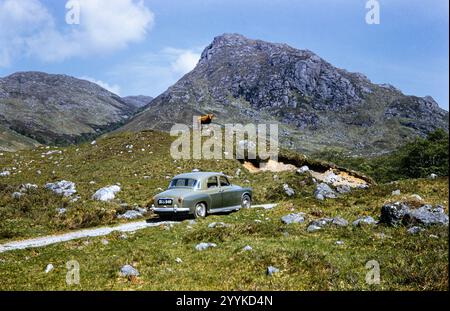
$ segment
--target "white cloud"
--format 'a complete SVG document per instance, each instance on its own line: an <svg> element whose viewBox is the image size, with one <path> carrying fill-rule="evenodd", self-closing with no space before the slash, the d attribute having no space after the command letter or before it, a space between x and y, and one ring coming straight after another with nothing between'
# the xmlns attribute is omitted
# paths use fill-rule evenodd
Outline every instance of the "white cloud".
<svg viewBox="0 0 450 311"><path fill-rule="evenodd" d="M143 54L117 66L113 67L111 71L107 73L114 81L119 81L120 85L125 85L127 88L122 90L125 95L138 95L136 94L155 96L159 95L183 76L194 68L200 58L200 53L201 49L197 48L187 49L178 49L169 47L163 49L157 53L151 53Z"/></svg>
<svg viewBox="0 0 450 311"><path fill-rule="evenodd" d="M174 73L183 75L195 68L197 63L200 58L200 54L195 52L191 50L187 50L170 48L165 48L163 52L175 59L171 63L171 69Z"/></svg>
<svg viewBox="0 0 450 311"><path fill-rule="evenodd" d="M112 52L126 47L130 44L144 40L149 30L154 26L154 14L144 5L143 1L127 0L76 0L80 5L80 25L65 25L58 28L54 18L46 7L38 0L0 0L0 66L5 66L11 63L13 54L18 55L25 54L29 56L33 56L45 61L60 61L73 57Z"/></svg>
<svg viewBox="0 0 450 311"><path fill-rule="evenodd" d="M115 94L120 96L120 86L116 84L112 85L111 85L106 82L99 80L97 80L91 77L87 76L83 76L78 79L86 80L90 82L94 83Z"/></svg>

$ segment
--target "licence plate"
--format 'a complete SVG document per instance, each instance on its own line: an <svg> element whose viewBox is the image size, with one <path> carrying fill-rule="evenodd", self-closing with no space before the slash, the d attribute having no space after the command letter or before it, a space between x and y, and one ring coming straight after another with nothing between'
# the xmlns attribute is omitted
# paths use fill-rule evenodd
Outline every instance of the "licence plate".
<svg viewBox="0 0 450 311"><path fill-rule="evenodd" d="M159 199L158 201L158 205L172 205L173 201L172 199Z"/></svg>

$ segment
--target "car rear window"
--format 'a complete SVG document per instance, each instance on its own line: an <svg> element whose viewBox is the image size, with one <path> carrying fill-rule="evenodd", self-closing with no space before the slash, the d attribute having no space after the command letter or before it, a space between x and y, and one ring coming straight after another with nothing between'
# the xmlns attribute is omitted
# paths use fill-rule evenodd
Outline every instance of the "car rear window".
<svg viewBox="0 0 450 311"><path fill-rule="evenodd" d="M196 186L197 182L197 180L196 179L184 178L178 178L172 180L169 186L169 188L180 187L186 187L193 188Z"/></svg>

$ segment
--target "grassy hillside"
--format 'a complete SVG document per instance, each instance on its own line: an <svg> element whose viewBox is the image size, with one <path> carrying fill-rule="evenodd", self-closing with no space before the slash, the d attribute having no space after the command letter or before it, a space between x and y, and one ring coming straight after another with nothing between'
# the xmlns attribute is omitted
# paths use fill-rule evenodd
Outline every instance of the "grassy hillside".
<svg viewBox="0 0 450 311"><path fill-rule="evenodd" d="M7 151L13 151L17 150L30 149L38 146L39 144L38 142L32 139L25 136L19 134L1 125L0 126L0 152Z"/></svg>
<svg viewBox="0 0 450 311"><path fill-rule="evenodd" d="M172 226L164 225L123 235L115 232L105 237L81 239L41 248L0 253L0 290L40 290L44 289L73 290L137 290L141 289L176 290L312 290L448 290L448 227L431 227L416 235L408 234L405 227L388 227L383 225L362 227L327 228L313 233L307 232L308 223L318 218L340 216L351 222L362 216L371 216L378 220L381 207L386 202L410 199L410 195L418 194L429 204L442 204L448 214L448 178L428 179L412 179L373 186L365 190L355 190L338 198L319 201L312 195L315 185L307 174L261 172L256 174L247 173L239 161L174 161L169 156L168 146L173 139L166 134L150 131L133 134L122 134L98 140L96 144L87 144L66 148L39 148L35 150L4 154L0 159L0 172L6 169L12 172L10 176L0 178L0 243L12 240L81 228L120 222L114 215L127 209L123 204L145 206L150 198L166 186L173 175L194 169L221 171L233 176L233 183L253 186L257 203L281 202L274 210L250 209L228 214L210 216L193 224L186 221ZM63 179L74 181L81 199L73 203L42 188L44 183ZM122 189L116 201L108 203L98 202L89 199L98 188L120 182ZM368 270L364 267L369 260L378 260L381 271L381 284L369 285L364 281ZM66 285L66 262L70 260L77 260L80 265L80 285ZM294 212L305 212L306 222L299 224L284 225L279 217ZM40 187L17 200L11 195L24 183L35 183ZM120 277L119 270L126 263L138 269L141 276L129 278ZM194 250L199 242L214 242L218 247L201 252ZM286 197L282 187L286 182L297 191L295 197ZM208 228L209 223L219 221L231 225L224 228ZM266 268L271 265L281 270L272 276L266 276ZM47 274L43 271L50 262L56 268ZM66 206L67 212L60 216L55 209ZM42 155L52 150L61 150L61 154ZM392 196L392 191L401 189L401 196ZM250 245L254 250L242 251L245 245ZM238 178L234 175L238 167L242 170ZM175 262L177 257L182 259L181 263ZM148 214L148 220L156 217Z"/></svg>

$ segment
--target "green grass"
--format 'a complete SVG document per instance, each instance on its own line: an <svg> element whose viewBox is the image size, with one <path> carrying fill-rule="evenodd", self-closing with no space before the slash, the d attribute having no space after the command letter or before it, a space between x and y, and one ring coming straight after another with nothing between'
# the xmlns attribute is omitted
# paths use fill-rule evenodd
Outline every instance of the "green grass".
<svg viewBox="0 0 450 311"><path fill-rule="evenodd" d="M327 228L314 234L306 231L308 221L320 217L340 215L351 221L362 215L378 216L381 202L390 201L390 192L395 185L387 185L366 191L359 191L354 195L318 203L312 199L297 199L285 202L273 210L251 209L225 215L211 216L191 226L185 221L168 229L163 226L138 231L124 239L117 232L105 237L78 240L42 248L16 251L0 254L1 267L0 274L2 281L0 289L38 290L188 290L448 290L448 228L431 227L425 232L412 236L406 233L406 228L385 226L367 227ZM448 203L443 201L448 184L447 180L434 181L418 180L397 185L406 195L412 188L432 202ZM370 260L376 260L380 263L381 285L368 285L365 281L367 270L364 265ZM70 260L77 260L80 265L80 285L66 286L66 262ZM291 208L307 213L307 222L302 224L284 225L280 220L281 216L291 212ZM119 275L119 268L125 264L131 264L140 271L139 278L126 279ZM217 247L199 253L193 248L200 242L215 242ZM232 226L224 228L208 228L208 224L214 221L222 221ZM282 270L272 277L266 276L265 271L270 264ZM45 274L44 270L49 262L55 266L55 271ZM248 253L241 250L247 244L254 249ZM100 242L105 238L110 242L106 246ZM178 256L184 261L180 264L174 261ZM344 245L335 245L336 240L344 241ZM433 239L429 234L438 235Z"/></svg>
<svg viewBox="0 0 450 311"><path fill-rule="evenodd" d="M314 186L309 178L291 173L277 173L280 181L274 181L272 173L250 174L242 169L241 177L232 179L234 183L245 185L247 180L254 189L256 202L281 202L273 210L251 209L228 214L211 216L191 226L185 221L170 228L164 226L149 228L129 234L125 240L117 231L105 237L82 239L44 247L0 253L0 290L308 290L448 290L448 227L432 227L417 235L408 235L405 227L387 227L382 225L371 227L326 228L313 234L306 231L309 221L323 217L341 216L351 222L361 216L370 215L377 219L384 203L396 200L408 200L410 194L419 194L427 203L443 205L448 214L448 178L429 179L409 179L393 183L376 185L367 190L358 190L334 200L318 201L311 196ZM167 145L172 138L156 132L145 132L137 134L122 134L98 141L97 147L87 144L62 149L62 155L53 155L52 159L40 157L47 149L5 154L0 160L0 170L7 168L15 174L0 179L0 230L2 242L58 232L120 222L113 216L124 210L120 203L145 205L149 198L167 185L166 176L194 169L221 171L232 175L241 165L236 161L174 161L169 158ZM45 183L61 179L74 181L82 199L74 204L41 188ZM114 203L99 203L89 199L98 188L117 182L121 183L123 189ZM380 263L381 281L380 285L369 285L364 281L368 270L364 267L369 260L376 260ZM80 265L80 285L66 285L66 262L70 260L77 260ZM18 200L11 199L11 194L24 182L38 183L40 189ZM305 212L306 223L284 225L279 217L293 212ZM119 268L129 263L139 270L140 277L127 279L119 275ZM194 248L199 242L215 242L217 247L199 253ZM282 185L285 181L296 189L296 197L288 198L283 194ZM212 221L222 221L232 226L224 228L207 228ZM270 265L280 268L280 272L271 277L266 276L266 268ZM64 216L58 216L54 208L66 206L69 210ZM43 273L49 262L56 268L48 274ZM401 197L392 197L391 192L397 189L401 190ZM128 153L124 147L129 144L134 144L133 153ZM247 245L253 246L253 251L243 253L242 248ZM344 241L344 245L335 245L338 240ZM174 262L177 257L183 259L182 263ZM110 244L101 243L106 238ZM95 185L88 184L92 180L96 181ZM152 178L144 179L145 174Z"/></svg>

